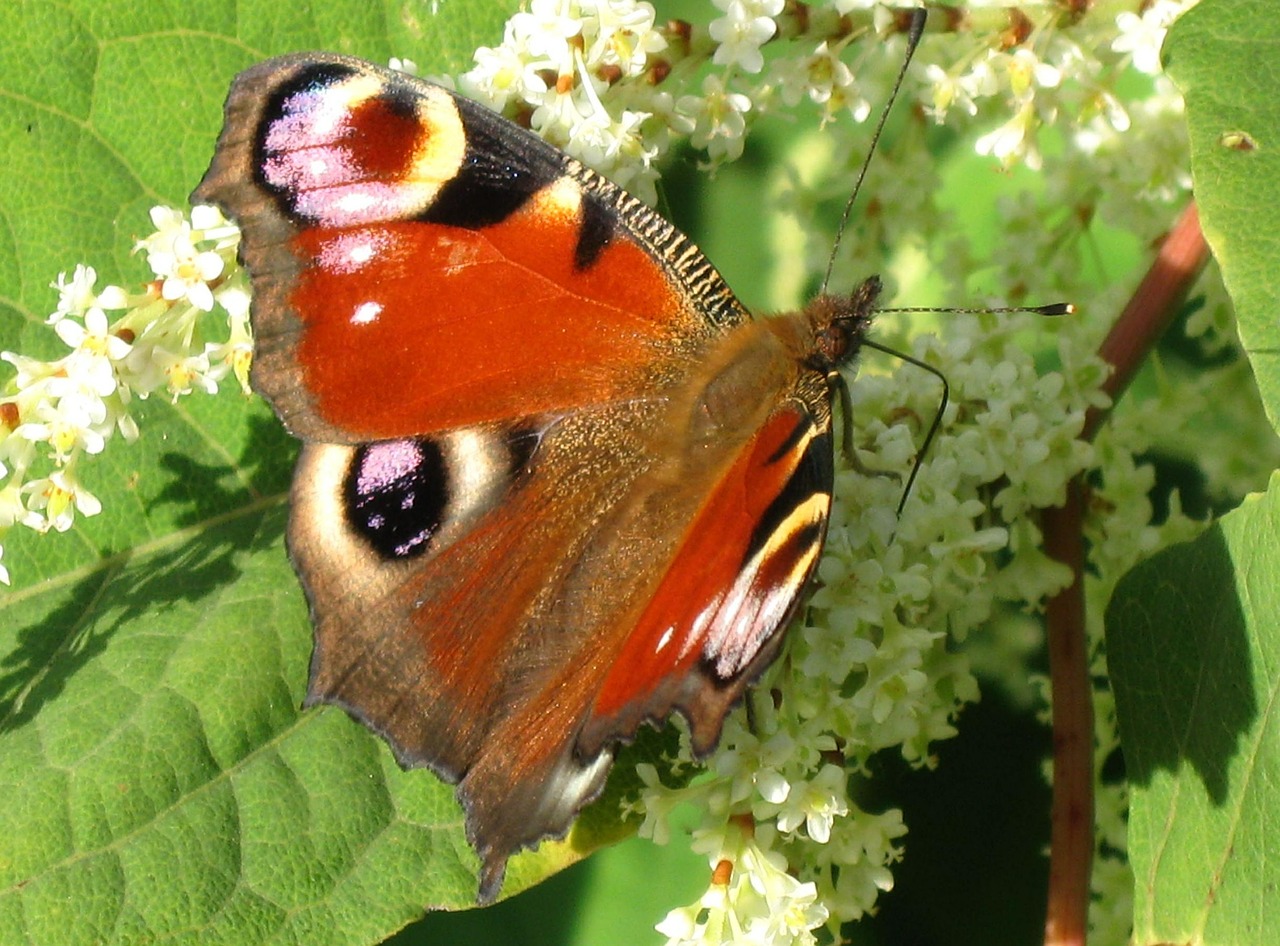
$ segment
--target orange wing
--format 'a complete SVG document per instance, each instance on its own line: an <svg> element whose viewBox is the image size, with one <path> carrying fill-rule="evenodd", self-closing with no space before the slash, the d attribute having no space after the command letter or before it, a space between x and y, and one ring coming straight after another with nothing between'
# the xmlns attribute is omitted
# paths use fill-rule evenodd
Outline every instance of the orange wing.
<svg viewBox="0 0 1280 946"><path fill-rule="evenodd" d="M242 74L232 88L218 153L192 199L222 205L246 234L241 256L254 277L256 351L254 380L296 436L342 444L411 436L645 396L658 376L746 314L707 261L679 232L635 199L526 131L445 89L347 57L310 54L272 60Z"/></svg>
<svg viewBox="0 0 1280 946"><path fill-rule="evenodd" d="M662 720L675 708L690 718L698 751L708 751L718 737L724 715L775 652L821 550L831 486L830 438L824 422L795 404L781 408L748 442L723 450L693 478L672 482L652 454L667 414L655 408L622 432L604 416L576 415L545 436L524 474L509 483L501 503L459 506L419 550L398 531L390 541L404 551L392 556L369 542L388 534L356 525L346 504L356 481L391 461L375 452L394 448L314 445L305 450L295 485L290 547L313 600L317 635L309 700L339 703L391 741L403 765L426 765L459 786L471 839L483 859L482 898L496 895L506 859L519 848L565 831L576 813L600 791L614 742L632 737L643 720ZM424 447L396 465L405 475L382 496L387 509L403 509L434 472L415 478ZM486 444L445 449L483 450L497 469L513 446L494 432ZM613 449L584 453L575 446L603 425ZM383 519L370 507L360 523Z"/></svg>

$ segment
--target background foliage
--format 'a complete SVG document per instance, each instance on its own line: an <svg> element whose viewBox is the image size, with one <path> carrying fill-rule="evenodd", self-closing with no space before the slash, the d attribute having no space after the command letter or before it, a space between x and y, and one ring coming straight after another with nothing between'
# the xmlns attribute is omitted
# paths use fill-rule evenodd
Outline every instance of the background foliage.
<svg viewBox="0 0 1280 946"><path fill-rule="evenodd" d="M400 773L383 746L335 710L299 713L310 643L304 603L281 547L292 446L263 404L228 390L217 398L148 403L143 440L100 458L93 487L113 514L79 521L71 534L40 540L14 533L5 543L14 586L0 593L0 894L0 942L375 942L419 917L425 907L466 907L474 896L473 864L450 788L421 773ZM317 46L379 59L409 54L428 72L457 72L477 45L496 41L510 6L486 0L420 6L386 2L146 4L23 0L0 6L0 156L0 349L52 355L50 280L79 261L92 262L107 282L133 284L146 274L131 250L154 203L181 206L208 162L230 76L262 57ZM1121 586L1109 616L1113 671L1133 792L1131 851L1137 877L1137 940L1267 942L1267 866L1279 856L1270 826L1279 745L1270 714L1276 690L1276 514L1270 493L1229 515L1198 543L1164 553ZM876 928L859 935L888 941L1029 942L1039 937L1044 788L1035 776L1045 741L1015 694L972 711L934 776L905 775L893 804L919 797L907 860ZM1257 64L1275 61L1275 25L1253 3L1206 0L1169 41L1169 68L1187 95L1197 196L1273 421L1277 415L1275 295L1276 83ZM705 885L705 867L688 852L632 841L507 904L474 915L432 916L406 937L535 942L642 942L652 922ZM679 168L667 198L680 225L692 230L750 304L769 296L771 225L743 226L762 180L785 160L797 137L781 126L710 184ZM511 891L578 856L571 848L550 845L512 865ZM950 181L972 200L966 174L1001 187L974 157L941 148ZM1261 146L1250 153L1223 147L1223 132L1247 131ZM1000 221L975 213L973 240ZM946 933L928 928L939 912L947 917Z"/></svg>

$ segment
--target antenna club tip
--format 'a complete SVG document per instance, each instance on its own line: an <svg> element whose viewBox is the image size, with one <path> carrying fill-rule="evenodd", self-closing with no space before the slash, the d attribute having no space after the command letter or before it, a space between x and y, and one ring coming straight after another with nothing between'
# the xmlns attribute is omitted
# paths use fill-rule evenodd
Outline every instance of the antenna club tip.
<svg viewBox="0 0 1280 946"><path fill-rule="evenodd" d="M1033 311L1046 316L1054 316L1075 314L1078 310L1076 306L1070 303L1055 303L1034 308Z"/></svg>

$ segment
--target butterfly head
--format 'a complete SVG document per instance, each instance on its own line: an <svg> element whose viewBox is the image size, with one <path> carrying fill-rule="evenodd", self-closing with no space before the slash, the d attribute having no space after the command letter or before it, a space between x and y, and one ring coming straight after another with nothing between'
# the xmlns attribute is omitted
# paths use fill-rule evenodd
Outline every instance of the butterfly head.
<svg viewBox="0 0 1280 946"><path fill-rule="evenodd" d="M804 313L812 328L814 337L814 349L809 358L810 366L829 375L856 357L875 312L876 303L882 290L882 282L877 275L866 279L847 296L823 294L815 298L806 308Z"/></svg>

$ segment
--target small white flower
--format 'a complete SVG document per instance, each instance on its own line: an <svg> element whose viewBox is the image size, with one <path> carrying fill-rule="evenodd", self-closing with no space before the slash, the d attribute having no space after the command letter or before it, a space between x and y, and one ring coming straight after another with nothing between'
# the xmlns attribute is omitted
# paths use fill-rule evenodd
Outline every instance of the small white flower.
<svg viewBox="0 0 1280 946"><path fill-rule="evenodd" d="M29 511L24 503L18 483L21 477L16 474L9 483L0 488L0 537L8 529L16 524L38 529L43 518Z"/></svg>
<svg viewBox="0 0 1280 946"><path fill-rule="evenodd" d="M696 123L690 139L694 147L704 148L713 161L722 158L734 160L742 155L746 126L746 113L751 109L751 100L745 95L729 91L718 73L704 77L701 97L687 96L677 101L677 109L692 117Z"/></svg>
<svg viewBox="0 0 1280 946"><path fill-rule="evenodd" d="M97 295L96 306L104 310L121 310L129 307L131 302L125 290L120 286L108 285Z"/></svg>
<svg viewBox="0 0 1280 946"><path fill-rule="evenodd" d="M532 0L529 11L515 14L508 22L508 41L515 40L512 44L526 51L529 58L542 60L560 74L572 73L573 51L569 41L582 31L582 19L571 14L566 5L557 0Z"/></svg>
<svg viewBox="0 0 1280 946"><path fill-rule="evenodd" d="M615 178L619 184L625 186L626 179L641 173L650 166L657 153L657 148L645 147L640 127L649 117L648 113L624 111L620 119L615 120L606 113L598 113L583 121L571 131L567 150L588 165ZM612 172L626 172L620 176Z"/></svg>
<svg viewBox="0 0 1280 946"><path fill-rule="evenodd" d="M1130 55L1135 69L1151 76L1161 72L1160 53L1167 30L1188 5L1184 0L1155 0L1140 14L1124 11L1117 14L1115 21L1119 34L1112 42L1111 49L1117 53Z"/></svg>
<svg viewBox="0 0 1280 946"><path fill-rule="evenodd" d="M617 66L624 76L640 76L647 68L650 55L660 52L667 47L666 39L654 28L655 10L649 3L636 3L631 0L601 0L596 10L597 19L592 25L593 36L585 53L586 66L593 71L600 66Z"/></svg>
<svg viewBox="0 0 1280 946"><path fill-rule="evenodd" d="M16 370L16 375L11 381L12 387L20 391L33 388L38 384L61 370L61 363L49 363L13 352L3 351L0 355L0 360L8 361Z"/></svg>
<svg viewBox="0 0 1280 946"><path fill-rule="evenodd" d="M189 216L191 228L196 234L198 239L218 239L226 236L229 231L238 234L238 228L229 223L219 208L213 205L199 204L192 207Z"/></svg>
<svg viewBox="0 0 1280 946"><path fill-rule="evenodd" d="M849 813L845 784L847 776L843 769L834 765L827 764L822 767L814 779L793 787L793 791L786 804L779 813L777 820L779 830L786 833L794 832L801 824L805 825L808 837L823 845L829 840L833 823Z"/></svg>
<svg viewBox="0 0 1280 946"><path fill-rule="evenodd" d="M833 914L843 920L855 920L873 910L879 893L893 889L893 878L889 866L902 855L897 840L907 833L900 810L891 809L881 814L872 814L860 811L836 823L830 841L821 850L824 859L840 867L834 889L828 902Z"/></svg>
<svg viewBox="0 0 1280 946"><path fill-rule="evenodd" d="M513 100L536 103L549 90L536 64L529 62L521 52L511 46L504 44L495 48L481 47L474 55L475 66L459 78L459 87L467 94L501 111Z"/></svg>
<svg viewBox="0 0 1280 946"><path fill-rule="evenodd" d="M1016 97L1021 100L1034 93L1037 88L1055 88L1061 83L1062 73L1057 67L1043 60L1032 50L1026 47L1020 47L1004 59L1004 64L1009 76L1011 89Z"/></svg>
<svg viewBox="0 0 1280 946"><path fill-rule="evenodd" d="M1040 168L1039 152L1034 148L1034 141L1027 136L1035 123L1034 105L1029 102L1019 108L1015 114L1000 127L980 137L974 145L978 154L990 155L1000 160L1003 166L1010 167L1020 159L1033 170Z"/></svg>
<svg viewBox="0 0 1280 946"><path fill-rule="evenodd" d="M773 19L783 11L784 0L715 0L716 6L725 11L724 15L712 21L708 26L709 35L719 44L713 58L715 64L723 66L736 65L749 73L759 73L763 67L763 56L759 48L777 33L777 22Z"/></svg>
<svg viewBox="0 0 1280 946"><path fill-rule="evenodd" d="M931 103L926 108L927 114L931 115L937 123L941 124L952 107L957 107L970 117L977 115L977 105L965 84L961 81L961 77L954 75L937 63L928 63L925 68L925 74L932 87Z"/></svg>
<svg viewBox="0 0 1280 946"><path fill-rule="evenodd" d="M535 108L530 118L530 127L541 137L559 146L564 146L572 137L575 129L588 120L607 122L608 116L594 116L594 102L582 94L561 94L550 88L541 99L542 104Z"/></svg>
<svg viewBox="0 0 1280 946"><path fill-rule="evenodd" d="M840 57L840 47L833 49L825 39L809 56L780 61L772 71L779 85L780 97L786 105L796 105L805 95L814 103L825 106L824 122L834 119L840 114L851 114L855 122L862 123L870 113L871 105L861 93L854 73Z"/></svg>
<svg viewBox="0 0 1280 946"><path fill-rule="evenodd" d="M735 869L746 877L752 888L763 900L763 909L753 904L755 915L750 917L746 924L748 934L756 943L811 944L817 942L811 931L823 925L829 917L827 909L818 899L816 884L812 882L800 882L787 871L785 861L778 855L764 852L754 844L747 844ZM740 902L749 898L739 897Z"/></svg>
<svg viewBox="0 0 1280 946"><path fill-rule="evenodd" d="M253 355L253 339L250 324L250 296L246 289L238 285L225 285L216 294L217 302L227 311L229 318L229 332L227 340L223 344L208 346L206 353L211 362L228 364L246 397L250 394L249 373Z"/></svg>
<svg viewBox="0 0 1280 946"><path fill-rule="evenodd" d="M65 344L74 349L78 349L88 353L102 355L113 361L123 360L128 354L132 347L130 342L111 332L106 316L101 308L94 306L84 313L83 325L71 319L64 319L56 323L55 331Z"/></svg>
<svg viewBox="0 0 1280 946"><path fill-rule="evenodd" d="M655 925L655 930L667 938L667 946L702 946L707 941L699 934L704 925L698 922L703 909L702 901L698 901L688 906L671 910L664 919Z"/></svg>
<svg viewBox="0 0 1280 946"><path fill-rule="evenodd" d="M680 792L668 790L662 783L655 766L650 763L640 763L635 767L644 787L641 791L639 808L643 813L643 821L637 833L642 837L648 837L655 843L661 845L666 844L670 838L670 828L669 819L673 809L684 799Z"/></svg>
<svg viewBox="0 0 1280 946"><path fill-rule="evenodd" d="M658 931L668 937L667 946L709 946L713 944L758 944L772 946L809 946L816 942L812 931L825 924L830 914L818 899L816 883L798 881L787 872L785 859L777 852L767 851L753 838L744 838L736 831L726 838L726 847L709 858L713 868L713 881L697 903L671 911L657 927Z"/></svg>
<svg viewBox="0 0 1280 946"><path fill-rule="evenodd" d="M78 263L69 281L64 273L60 273L51 287L58 291L59 297L56 309L46 320L50 323L55 323L69 315L80 316L97 303L94 288L97 276L95 269Z"/></svg>
<svg viewBox="0 0 1280 946"><path fill-rule="evenodd" d="M178 235L188 233L190 229L190 225L180 210L157 204L150 209L149 215L155 231L135 245L135 251L144 251L151 252L153 247L168 247Z"/></svg>
<svg viewBox="0 0 1280 946"><path fill-rule="evenodd" d="M162 374L171 397L176 402L178 397L188 394L197 387L211 394L217 392L217 381L228 369L227 365L211 366L207 350L196 354L184 354L157 347L151 354L152 363Z"/></svg>
<svg viewBox="0 0 1280 946"><path fill-rule="evenodd" d="M199 251L194 246L189 228L185 227L173 233L168 243L153 243L148 250L148 264L156 275L163 280L161 293L164 299L171 301L185 300L201 311L212 311L214 302L212 292L208 284L223 273L224 261L220 254L213 250Z"/></svg>
<svg viewBox="0 0 1280 946"><path fill-rule="evenodd" d="M753 779L757 791L764 800L772 804L781 804L786 801L791 793L791 785L781 773L772 769L764 769L753 773Z"/></svg>
<svg viewBox="0 0 1280 946"><path fill-rule="evenodd" d="M107 414L105 403L90 392L83 390L68 392L57 399L56 404L49 400L42 400L27 413L27 417L13 432L13 437L24 439L34 444L48 443L56 463L67 463L79 450L93 455L102 451L105 441L102 431Z"/></svg>
<svg viewBox="0 0 1280 946"><path fill-rule="evenodd" d="M77 396L82 391L97 399L104 399L116 393L120 387L115 363L105 354L89 348L82 348L71 353L60 361L60 376L50 379L47 389L50 396L61 398Z"/></svg>
<svg viewBox="0 0 1280 946"><path fill-rule="evenodd" d="M97 515L101 510L101 503L76 477L70 467L54 471L49 477L30 481L22 489L31 496L29 505L32 511L43 511L43 528L61 532L67 531L74 522L74 513L78 511L85 516Z"/></svg>

